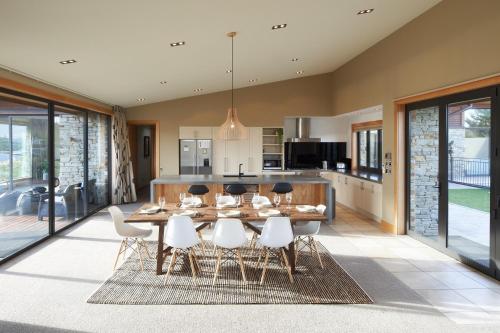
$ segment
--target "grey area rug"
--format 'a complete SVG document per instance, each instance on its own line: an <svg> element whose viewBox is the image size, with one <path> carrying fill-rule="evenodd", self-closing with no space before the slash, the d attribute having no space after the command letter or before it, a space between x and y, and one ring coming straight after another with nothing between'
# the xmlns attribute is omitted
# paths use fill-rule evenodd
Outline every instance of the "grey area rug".
<svg viewBox="0 0 500 333"><path fill-rule="evenodd" d="M257 249L253 256L249 247L242 250L248 283L244 285L239 266L236 262L230 261L221 266L218 279L214 287L212 283L216 260L211 254L211 244L206 242L207 256L202 256L201 251L197 249L198 260L202 271L194 285L188 258L183 256L179 257L174 271L170 276L166 285L163 284L164 275L159 276L155 275L156 259L144 259L144 271L141 271L138 257L133 253L113 274L86 302L97 304L147 305L196 304L369 304L373 301L343 268L339 265L325 248L318 242L318 246L325 269L321 269L316 257L302 251L297 263L297 272L294 276L294 284L290 283L287 273L277 258L271 257L264 285L259 284L262 269L256 269L257 259ZM155 253L156 242L149 242L150 252ZM169 258L166 259L164 270L168 267Z"/></svg>

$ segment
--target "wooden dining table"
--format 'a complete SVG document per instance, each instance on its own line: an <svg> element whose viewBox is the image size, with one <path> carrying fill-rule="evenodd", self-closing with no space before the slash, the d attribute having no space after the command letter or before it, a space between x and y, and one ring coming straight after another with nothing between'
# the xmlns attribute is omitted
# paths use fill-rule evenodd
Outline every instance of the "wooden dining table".
<svg viewBox="0 0 500 333"><path fill-rule="evenodd" d="M242 214L238 218L247 227L260 235L261 230L253 226L250 222L266 221L267 217L259 216L259 211L270 209L270 208L255 209L251 204L244 204L237 208L219 208L212 205L207 205L197 208L182 208L177 204L171 203L167 203L162 211L152 214L145 214L144 211L156 205L149 203L143 205L125 220L126 223L150 223L158 227L158 241L156 274L159 275L163 274L163 265L166 259L171 253L171 246L164 247L164 230L169 218L175 214L179 214L187 209L196 211L197 215L191 219L196 223L202 223L195 229L198 231L205 228L219 219L218 213L230 210L239 210ZM271 209L279 210L282 216L289 217L292 224L301 221L327 221L327 216L318 212L300 212L297 208L298 205L272 207ZM292 273L296 273L295 264L295 248L293 240L289 245L286 251L289 261L291 267Z"/></svg>

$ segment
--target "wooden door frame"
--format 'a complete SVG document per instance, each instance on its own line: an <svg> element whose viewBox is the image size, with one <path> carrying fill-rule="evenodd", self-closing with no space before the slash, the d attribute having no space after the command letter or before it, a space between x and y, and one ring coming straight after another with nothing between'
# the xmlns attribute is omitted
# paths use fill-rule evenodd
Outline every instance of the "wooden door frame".
<svg viewBox="0 0 500 333"><path fill-rule="evenodd" d="M394 178L394 217L395 219L392 232L399 234L406 234L405 208L405 193L406 189L405 176L405 156L406 152L405 145L405 133L406 129L405 116L406 105L412 103L465 92L500 84L500 74L495 74L490 76L476 79L445 87L401 98L394 100L394 141L392 167Z"/></svg>
<svg viewBox="0 0 500 333"><path fill-rule="evenodd" d="M153 167L154 172L153 173L155 179L160 177L160 148L159 136L160 122L157 120L127 120L127 125L138 126L154 126L154 147L153 154L152 159L153 157Z"/></svg>

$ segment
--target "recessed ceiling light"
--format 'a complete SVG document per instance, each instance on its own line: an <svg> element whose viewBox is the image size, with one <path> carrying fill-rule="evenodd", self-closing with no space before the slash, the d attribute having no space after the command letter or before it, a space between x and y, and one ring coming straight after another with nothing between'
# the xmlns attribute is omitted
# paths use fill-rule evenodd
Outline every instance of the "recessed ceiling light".
<svg viewBox="0 0 500 333"><path fill-rule="evenodd" d="M296 62L299 61L299 58L292 58L291 60L292 62Z"/></svg>
<svg viewBox="0 0 500 333"><path fill-rule="evenodd" d="M251 79L247 82L252 83L253 83L257 81L259 79Z"/></svg>
<svg viewBox="0 0 500 333"><path fill-rule="evenodd" d="M68 60L60 61L60 64L69 64L76 63L76 60L72 59Z"/></svg>
<svg viewBox="0 0 500 333"><path fill-rule="evenodd" d="M165 85L163 84L167 84L167 81L160 81L160 84Z"/></svg>
<svg viewBox="0 0 500 333"><path fill-rule="evenodd" d="M141 102L145 101L145 98L137 98L138 103L139 102Z"/></svg>
<svg viewBox="0 0 500 333"><path fill-rule="evenodd" d="M373 7L372 9L367 9L358 11L357 14L357 15L368 14L373 12L374 11Z"/></svg>
<svg viewBox="0 0 500 333"><path fill-rule="evenodd" d="M300 75L304 73L304 71L302 70L298 71L297 70L296 74Z"/></svg>
<svg viewBox="0 0 500 333"><path fill-rule="evenodd" d="M204 90L201 88L197 88L192 91L196 92L200 92Z"/></svg>
<svg viewBox="0 0 500 333"><path fill-rule="evenodd" d="M272 26L272 30L281 29L286 27L288 25L286 24L278 24L280 25L276 25Z"/></svg>
<svg viewBox="0 0 500 333"><path fill-rule="evenodd" d="M170 43L171 48L172 47L185 45L185 41L180 41L178 42Z"/></svg>

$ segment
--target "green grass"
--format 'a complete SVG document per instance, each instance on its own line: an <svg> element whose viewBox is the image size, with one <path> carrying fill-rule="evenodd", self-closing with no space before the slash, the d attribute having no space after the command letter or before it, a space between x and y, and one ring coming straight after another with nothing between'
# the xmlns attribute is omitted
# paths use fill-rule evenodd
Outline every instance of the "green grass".
<svg viewBox="0 0 500 333"><path fill-rule="evenodd" d="M449 189L449 202L452 203L463 206L480 210L486 212L490 212L490 191L487 189Z"/></svg>

